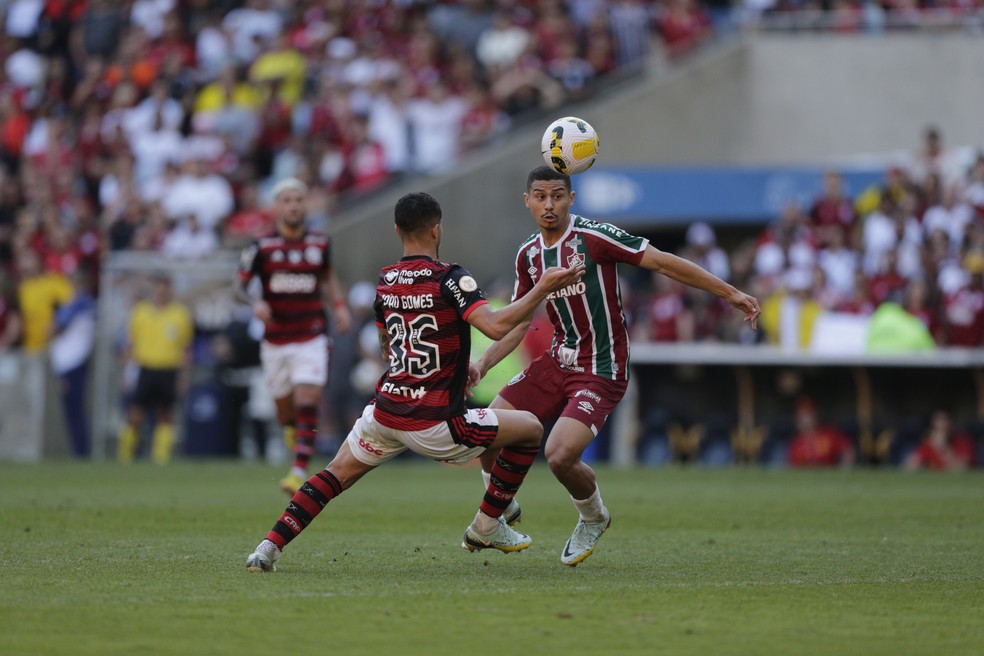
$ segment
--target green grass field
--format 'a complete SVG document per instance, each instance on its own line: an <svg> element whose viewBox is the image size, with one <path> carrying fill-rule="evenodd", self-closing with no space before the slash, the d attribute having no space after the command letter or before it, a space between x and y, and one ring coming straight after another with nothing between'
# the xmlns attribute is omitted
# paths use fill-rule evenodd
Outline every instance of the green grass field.
<svg viewBox="0 0 984 656"><path fill-rule="evenodd" d="M278 517L287 500L275 486L282 467L233 463L177 463L171 466L59 463L0 466L0 655L17 656L56 654L567 654L981 654L984 650L984 475L914 475L888 471L784 472L759 469L598 471L602 490L614 522L593 556L573 570L559 564L559 554L577 516L543 462L538 462L522 491L523 529L534 537L534 546L520 554L468 553L458 545L481 497L479 472L413 461L382 467L334 502L286 551L275 574L246 574L243 560Z"/></svg>

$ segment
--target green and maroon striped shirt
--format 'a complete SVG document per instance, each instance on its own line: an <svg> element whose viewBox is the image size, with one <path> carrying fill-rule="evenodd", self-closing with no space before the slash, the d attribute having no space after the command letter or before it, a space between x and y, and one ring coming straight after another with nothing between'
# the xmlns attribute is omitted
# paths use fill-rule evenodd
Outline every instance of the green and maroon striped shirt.
<svg viewBox="0 0 984 656"><path fill-rule="evenodd" d="M553 266L568 267L583 262L587 268L583 278L576 283L551 294L547 301L547 313L555 329L550 354L562 368L572 371L589 373L614 380L628 380L629 340L617 273L617 263L639 264L649 243L647 239L632 235L610 224L596 222L572 214L570 227L553 247L546 248L538 231L520 246L516 260L516 282L512 300L519 299L531 290L546 268Z"/></svg>

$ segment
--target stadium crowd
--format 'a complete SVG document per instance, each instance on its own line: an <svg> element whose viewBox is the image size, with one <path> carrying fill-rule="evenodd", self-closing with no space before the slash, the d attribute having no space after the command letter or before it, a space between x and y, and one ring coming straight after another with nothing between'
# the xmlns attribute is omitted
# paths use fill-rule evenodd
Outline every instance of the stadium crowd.
<svg viewBox="0 0 984 656"><path fill-rule="evenodd" d="M792 349L808 349L816 336L814 329L818 319L833 313L868 318L867 350L917 351L941 346L976 347L984 346L984 153L965 148L945 148L938 128L927 128L923 150L887 169L884 181L850 198L844 191L841 176L836 170L826 173L821 194L804 206L790 201L771 225L725 252L716 242L714 228L701 222L690 225L681 254L759 297L763 303L762 332L754 334L744 329L717 299L681 288L660 276L634 284L635 339L658 342L711 341L751 342L760 339Z"/></svg>
<svg viewBox="0 0 984 656"><path fill-rule="evenodd" d="M722 25L738 23L743 10L728 3L687 0L460 0L456 2L304 0L0 0L0 353L11 347L40 353L78 317L91 317L92 297L98 296L100 261L106 251L156 251L174 258L201 258L219 249L236 249L271 226L268 190L287 175L307 181L312 191L312 224L326 228L338 208L402 176L442 174L465 154L492 142L517 122L591 94L605 78L640 65L656 42L671 56L687 53ZM913 338L918 345L981 346L984 336L984 158L943 148L938 132L913 161L887 170L885 183L854 198L845 198L835 171L826 178L824 194L808 207L790 204L766 231L724 252L711 225L692 225L680 254L763 299L763 338L742 329L736 317L706 295L676 288L664 278L627 281L627 310L632 313L636 340L769 342L806 346L817 317L832 312L874 317L897 304L924 326L929 338ZM379 364L355 359L356 388L365 390ZM65 367L77 379L77 353Z"/></svg>
<svg viewBox="0 0 984 656"><path fill-rule="evenodd" d="M9 0L1 3L0 62L0 270L8 289L17 275L14 255L30 248L41 257L44 270L69 275L79 266L96 273L101 252L108 250L157 250L174 257L200 257L222 247L234 248L271 224L263 208L272 183L290 175L306 180L315 192L313 221L325 226L340 203L361 196L402 175L437 174L451 169L461 154L492 141L529 112L551 108L588 94L597 80L642 61L660 34L675 52L691 46L706 32L687 28L675 9L688 3L560 1L363 2L258 0L206 2L202 0Z"/></svg>

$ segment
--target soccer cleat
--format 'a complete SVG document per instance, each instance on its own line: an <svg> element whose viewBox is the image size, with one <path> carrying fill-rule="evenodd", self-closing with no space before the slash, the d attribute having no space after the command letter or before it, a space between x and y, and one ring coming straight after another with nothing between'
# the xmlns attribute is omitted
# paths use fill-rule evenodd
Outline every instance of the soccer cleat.
<svg viewBox="0 0 984 656"><path fill-rule="evenodd" d="M300 488L305 482L302 478L293 472L289 472L285 477L280 480L280 487L287 495L292 497Z"/></svg>
<svg viewBox="0 0 984 656"><path fill-rule="evenodd" d="M604 519L598 522L586 522L580 518L570 538L566 543L561 556L561 562L565 565L573 567L580 563L593 553L596 543L611 524L611 517L606 508Z"/></svg>
<svg viewBox="0 0 984 656"><path fill-rule="evenodd" d="M247 571L251 573L274 571L276 570L276 562L281 555L281 551L272 541L265 539L259 544L254 552L247 558L246 565Z"/></svg>
<svg viewBox="0 0 984 656"><path fill-rule="evenodd" d="M493 548L503 552L514 552L524 550L532 544L532 539L527 535L510 528L502 517L499 517L496 529L488 534L481 534L471 525L466 529L461 546L471 552L483 549Z"/></svg>
<svg viewBox="0 0 984 656"><path fill-rule="evenodd" d="M521 522L522 511L519 504L514 497L503 513L502 517L507 525L512 526Z"/></svg>

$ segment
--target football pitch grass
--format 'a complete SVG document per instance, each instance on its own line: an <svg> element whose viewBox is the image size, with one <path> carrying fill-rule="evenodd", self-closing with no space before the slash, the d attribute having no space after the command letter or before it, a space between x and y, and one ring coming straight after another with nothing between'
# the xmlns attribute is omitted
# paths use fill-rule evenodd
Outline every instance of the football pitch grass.
<svg viewBox="0 0 984 656"><path fill-rule="evenodd" d="M281 513L286 501L276 483L284 468L231 462L178 462L166 467L58 462L35 465L0 464L0 653L6 656L152 654L531 654L864 654L981 654L984 650L984 476L979 473L956 475L909 474L893 471L797 472L756 469L598 469L601 488L614 521L593 555L575 569L560 565L559 554L576 521L576 512L542 460L537 463L521 493L525 519L519 527L533 536L533 546L520 554L469 553L458 545L482 495L478 471L409 460L381 467L333 502L286 551L275 573L247 574L243 561Z"/></svg>

